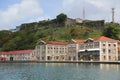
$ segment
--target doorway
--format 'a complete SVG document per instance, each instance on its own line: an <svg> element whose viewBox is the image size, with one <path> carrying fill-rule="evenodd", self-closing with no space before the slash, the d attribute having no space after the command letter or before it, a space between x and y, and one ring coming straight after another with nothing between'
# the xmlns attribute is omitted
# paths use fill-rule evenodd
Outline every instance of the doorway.
<svg viewBox="0 0 120 80"><path fill-rule="evenodd" d="M10 61L13 61L13 57L10 57Z"/></svg>

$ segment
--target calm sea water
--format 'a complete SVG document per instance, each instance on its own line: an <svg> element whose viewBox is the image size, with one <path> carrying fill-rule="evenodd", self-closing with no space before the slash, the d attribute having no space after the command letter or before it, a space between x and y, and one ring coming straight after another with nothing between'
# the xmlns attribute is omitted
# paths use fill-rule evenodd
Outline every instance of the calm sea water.
<svg viewBox="0 0 120 80"><path fill-rule="evenodd" d="M120 80L120 65L104 64L97 64L79 63L81 64L77 63L11 63L13 64L5 63L0 63L0 80Z"/></svg>

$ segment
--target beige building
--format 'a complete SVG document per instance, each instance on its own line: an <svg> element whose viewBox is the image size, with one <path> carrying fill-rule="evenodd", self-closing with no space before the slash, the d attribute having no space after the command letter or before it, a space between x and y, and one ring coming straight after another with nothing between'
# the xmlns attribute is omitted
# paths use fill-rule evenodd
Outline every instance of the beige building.
<svg viewBox="0 0 120 80"><path fill-rule="evenodd" d="M77 18L75 19L76 23L83 23L83 20L79 18Z"/></svg>
<svg viewBox="0 0 120 80"><path fill-rule="evenodd" d="M117 61L118 59L118 48L119 48L118 45L118 41L104 36L100 36L102 37L95 38L91 39L93 38L89 38L86 40L75 40L73 39L69 42L68 43L64 42L48 41L42 41L38 43L34 51L35 52L36 60L51 61L74 61L83 60L88 61L86 60L102 61ZM120 51L119 53L119 58L120 56Z"/></svg>
<svg viewBox="0 0 120 80"><path fill-rule="evenodd" d="M80 45L79 52L78 54L79 60L88 60L103 61L117 61L118 59L118 41L104 36L103 36L96 38L92 39L92 38L87 39L84 43Z"/></svg>
<svg viewBox="0 0 120 80"><path fill-rule="evenodd" d="M51 41L42 41L38 43L35 49L37 60L43 61L41 60L46 61L63 61L67 60L67 55L68 51L67 44L66 42L59 42L53 41L55 42Z"/></svg>
<svg viewBox="0 0 120 80"><path fill-rule="evenodd" d="M67 58L68 56L67 60L73 61L74 60L78 61L78 54L80 47L79 45L83 43L85 40L78 40L72 39L68 44L68 49Z"/></svg>

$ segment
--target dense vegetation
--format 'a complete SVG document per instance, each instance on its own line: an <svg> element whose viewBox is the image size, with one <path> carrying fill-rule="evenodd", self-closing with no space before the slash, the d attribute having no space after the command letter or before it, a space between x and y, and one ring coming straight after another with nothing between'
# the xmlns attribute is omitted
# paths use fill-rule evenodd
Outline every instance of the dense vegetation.
<svg viewBox="0 0 120 80"><path fill-rule="evenodd" d="M119 34L120 36L120 26L117 24L110 23L106 25L104 30L99 30L95 29L82 26L77 26L79 25L73 26L71 26L59 25L59 28L58 25L59 24L64 23L60 20L63 18L58 19L58 16L56 19L42 22L38 25L33 25L37 23L35 23L30 24L32 23L26 24L30 26L26 28L26 25L22 25L20 26L20 30L14 32L5 30L0 31L0 51L6 51L15 50L30 49L34 49L37 42L41 40L58 41L70 41L72 39L85 39L89 37L94 38L92 37L97 37L103 35L116 39L120 39ZM61 15L65 18L62 19L66 20L67 16L62 14L59 15L60 17Z"/></svg>
<svg viewBox="0 0 120 80"><path fill-rule="evenodd" d="M106 24L106 26L103 32L103 35L111 38L119 40L120 38L120 25L115 23L108 23L110 24Z"/></svg>

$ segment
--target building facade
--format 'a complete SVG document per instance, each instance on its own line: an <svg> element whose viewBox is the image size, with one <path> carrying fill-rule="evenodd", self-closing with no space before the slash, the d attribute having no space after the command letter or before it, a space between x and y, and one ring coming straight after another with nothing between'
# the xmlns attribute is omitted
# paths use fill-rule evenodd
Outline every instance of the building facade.
<svg viewBox="0 0 120 80"><path fill-rule="evenodd" d="M67 60L74 61L72 60L77 60L77 52L76 47L77 49L77 44L75 42L71 41L70 43L69 41L68 47Z"/></svg>
<svg viewBox="0 0 120 80"><path fill-rule="evenodd" d="M51 41L42 41L38 43L35 49L36 53L37 60L44 61L63 61L67 60L67 55L68 51L67 44L66 42L59 42L53 41L55 42Z"/></svg>
<svg viewBox="0 0 120 80"><path fill-rule="evenodd" d="M120 40L118 43L118 59L120 62Z"/></svg>
<svg viewBox="0 0 120 80"><path fill-rule="evenodd" d="M72 39L68 44L68 54L67 52L68 59L67 60L73 61L74 60L78 61L78 53L80 48L79 44L80 45L86 40L78 40Z"/></svg>
<svg viewBox="0 0 120 80"><path fill-rule="evenodd" d="M34 50L22 50L14 51L4 52L0 52L0 61L82 61L80 60L85 61L116 61L120 60L120 41L116 40L103 36L96 38L89 38L85 40L77 40L73 39L69 42L65 42L49 41L42 41L38 42Z"/></svg>
<svg viewBox="0 0 120 80"><path fill-rule="evenodd" d="M80 45L79 51L78 55L80 60L87 60L102 61L117 61L118 59L118 41L104 36L103 36L96 38L92 39L92 38L87 39L84 43Z"/></svg>
<svg viewBox="0 0 120 80"><path fill-rule="evenodd" d="M27 61L32 60L32 51L34 50L19 50L17 51L12 51L4 52L0 52L0 61Z"/></svg>
<svg viewBox="0 0 120 80"><path fill-rule="evenodd" d="M118 54L118 41L104 36L100 36L102 37L95 38L91 39L93 38L89 38L86 40L75 40L73 39L69 42L68 43L64 42L48 41L42 41L38 43L35 49L35 55L37 59L38 60L43 61L41 60L46 61L78 61L82 60L87 61L93 60L91 61L118 61L118 55L120 58L120 51Z"/></svg>

